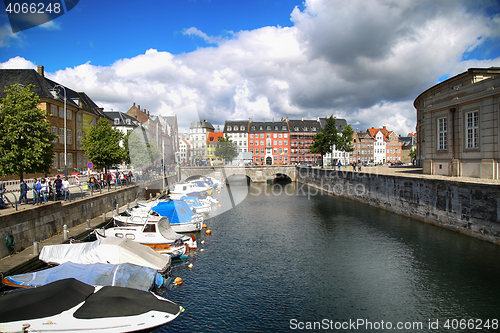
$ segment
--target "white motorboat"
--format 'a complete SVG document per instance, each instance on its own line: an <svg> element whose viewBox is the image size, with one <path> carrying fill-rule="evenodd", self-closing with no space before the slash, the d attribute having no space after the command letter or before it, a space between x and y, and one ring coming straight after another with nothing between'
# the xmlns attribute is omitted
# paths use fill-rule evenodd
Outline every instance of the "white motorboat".
<svg viewBox="0 0 500 333"><path fill-rule="evenodd" d="M184 309L180 306L164 298L149 292L128 288L112 286L96 287L84 283L75 279L70 278L56 281L37 288L28 288L5 293L0 299L0 332L72 332L76 333L87 332L130 332L151 329L165 324L175 319Z"/></svg>
<svg viewBox="0 0 500 333"><path fill-rule="evenodd" d="M208 214L212 209L212 208L211 204L205 203L202 204L198 199L197 197L193 196L183 196L179 199L185 201L191 208L195 213L203 213Z"/></svg>
<svg viewBox="0 0 500 333"><path fill-rule="evenodd" d="M76 263L92 264L95 263L108 263L112 264L129 263L152 268L165 275L169 273L171 269L171 258L160 254L148 247L124 238L112 238L99 239L93 242L89 242L69 244L47 245L43 247L38 258L46 263L55 264L60 264L70 261Z"/></svg>
<svg viewBox="0 0 500 333"><path fill-rule="evenodd" d="M151 208L151 214L155 213L168 218L172 229L176 232L194 232L199 231L202 229L204 217L200 214L195 214L187 203L181 200L167 200L169 201L160 202L155 206Z"/></svg>
<svg viewBox="0 0 500 333"><path fill-rule="evenodd" d="M135 215L129 216L120 216L118 215L113 217L116 227L105 229L98 229L95 231L98 238L114 237L121 238L125 238L145 245L162 254L168 254L173 258L177 258L183 255L190 249L197 249L197 244L196 239L193 234L189 236L179 234L174 231L167 217L153 216L154 215L139 216Z"/></svg>

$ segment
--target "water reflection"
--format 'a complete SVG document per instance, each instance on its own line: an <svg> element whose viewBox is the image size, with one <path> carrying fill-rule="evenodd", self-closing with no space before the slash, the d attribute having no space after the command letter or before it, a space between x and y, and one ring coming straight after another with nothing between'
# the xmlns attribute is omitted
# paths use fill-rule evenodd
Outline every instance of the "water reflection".
<svg viewBox="0 0 500 333"><path fill-rule="evenodd" d="M392 322L421 322L427 329L428 319L444 321L449 318L497 318L500 307L500 249L496 246L401 216L294 184L279 187L275 185L252 184L245 199L238 206L206 221L214 234L210 237L200 234L200 239L206 239L203 252L198 253L192 269L183 266L177 267L173 272L184 279L184 285L169 292L166 296L186 307L187 313L157 331L224 332L285 332L291 330L291 320L306 322L329 320L340 322L359 319ZM451 332L441 325L435 332ZM221 199L221 205L228 204Z"/></svg>

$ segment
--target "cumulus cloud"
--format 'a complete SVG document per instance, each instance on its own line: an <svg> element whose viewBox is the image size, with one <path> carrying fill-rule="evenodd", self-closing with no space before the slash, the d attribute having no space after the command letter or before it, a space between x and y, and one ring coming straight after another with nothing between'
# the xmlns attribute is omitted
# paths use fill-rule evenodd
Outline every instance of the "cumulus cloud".
<svg viewBox="0 0 500 333"><path fill-rule="evenodd" d="M200 37L214 46L198 49L192 52L176 55L151 49L134 57L118 60L109 66L94 66L90 62L45 75L78 91L85 91L101 108L127 111L134 101L154 114L172 115L182 108L195 105L200 117L216 125L223 124L224 120L249 119L311 118L333 115L344 118L360 130L384 126L403 135L414 131L416 120L412 102L420 93L438 82L439 77L456 75L471 67L487 67L499 65L499 59L462 61L464 53L473 51L486 40L499 37L500 17L472 7L475 2L442 1L381 0L376 1L306 0L304 10L296 8L291 12L292 27L264 27L254 30L237 32L226 38L209 36L195 27L184 29L184 35ZM1 66L10 66L15 62L34 67L30 61L15 57ZM187 129L192 120L183 116L180 122L181 128Z"/></svg>
<svg viewBox="0 0 500 333"><path fill-rule="evenodd" d="M22 57L17 56L17 57L12 58L7 61L3 63L0 63L0 68L3 69L36 69L37 67L33 62L29 61Z"/></svg>

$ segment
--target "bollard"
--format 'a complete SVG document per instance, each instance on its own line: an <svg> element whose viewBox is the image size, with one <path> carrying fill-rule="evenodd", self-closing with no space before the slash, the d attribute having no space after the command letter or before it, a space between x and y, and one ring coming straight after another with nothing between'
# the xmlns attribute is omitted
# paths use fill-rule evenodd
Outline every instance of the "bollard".
<svg viewBox="0 0 500 333"><path fill-rule="evenodd" d="M127 202L127 210L130 210L130 204L131 203Z"/></svg>
<svg viewBox="0 0 500 333"><path fill-rule="evenodd" d="M64 225L63 226L63 234L65 242L67 239L68 241L68 229L66 224Z"/></svg>
<svg viewBox="0 0 500 333"><path fill-rule="evenodd" d="M119 207L117 203L115 209L116 215L119 215Z"/></svg>
<svg viewBox="0 0 500 333"><path fill-rule="evenodd" d="M87 225L90 230L91 225L90 224L90 222L92 220L89 219L85 220L87 221Z"/></svg>
<svg viewBox="0 0 500 333"><path fill-rule="evenodd" d="M104 213L102 214L103 218L103 222L106 222L106 213Z"/></svg>
<svg viewBox="0 0 500 333"><path fill-rule="evenodd" d="M35 241L33 244L33 254L36 256L40 255L39 254L39 242Z"/></svg>

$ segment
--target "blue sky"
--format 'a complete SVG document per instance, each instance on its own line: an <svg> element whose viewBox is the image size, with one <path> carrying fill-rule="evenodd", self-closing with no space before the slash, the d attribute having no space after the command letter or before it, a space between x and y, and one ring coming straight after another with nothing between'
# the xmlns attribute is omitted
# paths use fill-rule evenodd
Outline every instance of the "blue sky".
<svg viewBox="0 0 500 333"><path fill-rule="evenodd" d="M0 68L33 68L43 64L47 76L75 90L86 92L95 102L106 110L127 111L134 102L154 114L178 115L183 127L193 120L182 114L182 108L193 105L200 116L218 125L226 119L271 119L327 116L332 114L345 119L359 130L384 125L402 135L414 130L416 121L412 101L423 91L440 81L474 67L500 66L500 19L498 1L474 0L415 1L271 0L226 1L220 0L112 1L81 0L70 12L44 25L13 34L6 13L0 14Z"/></svg>

